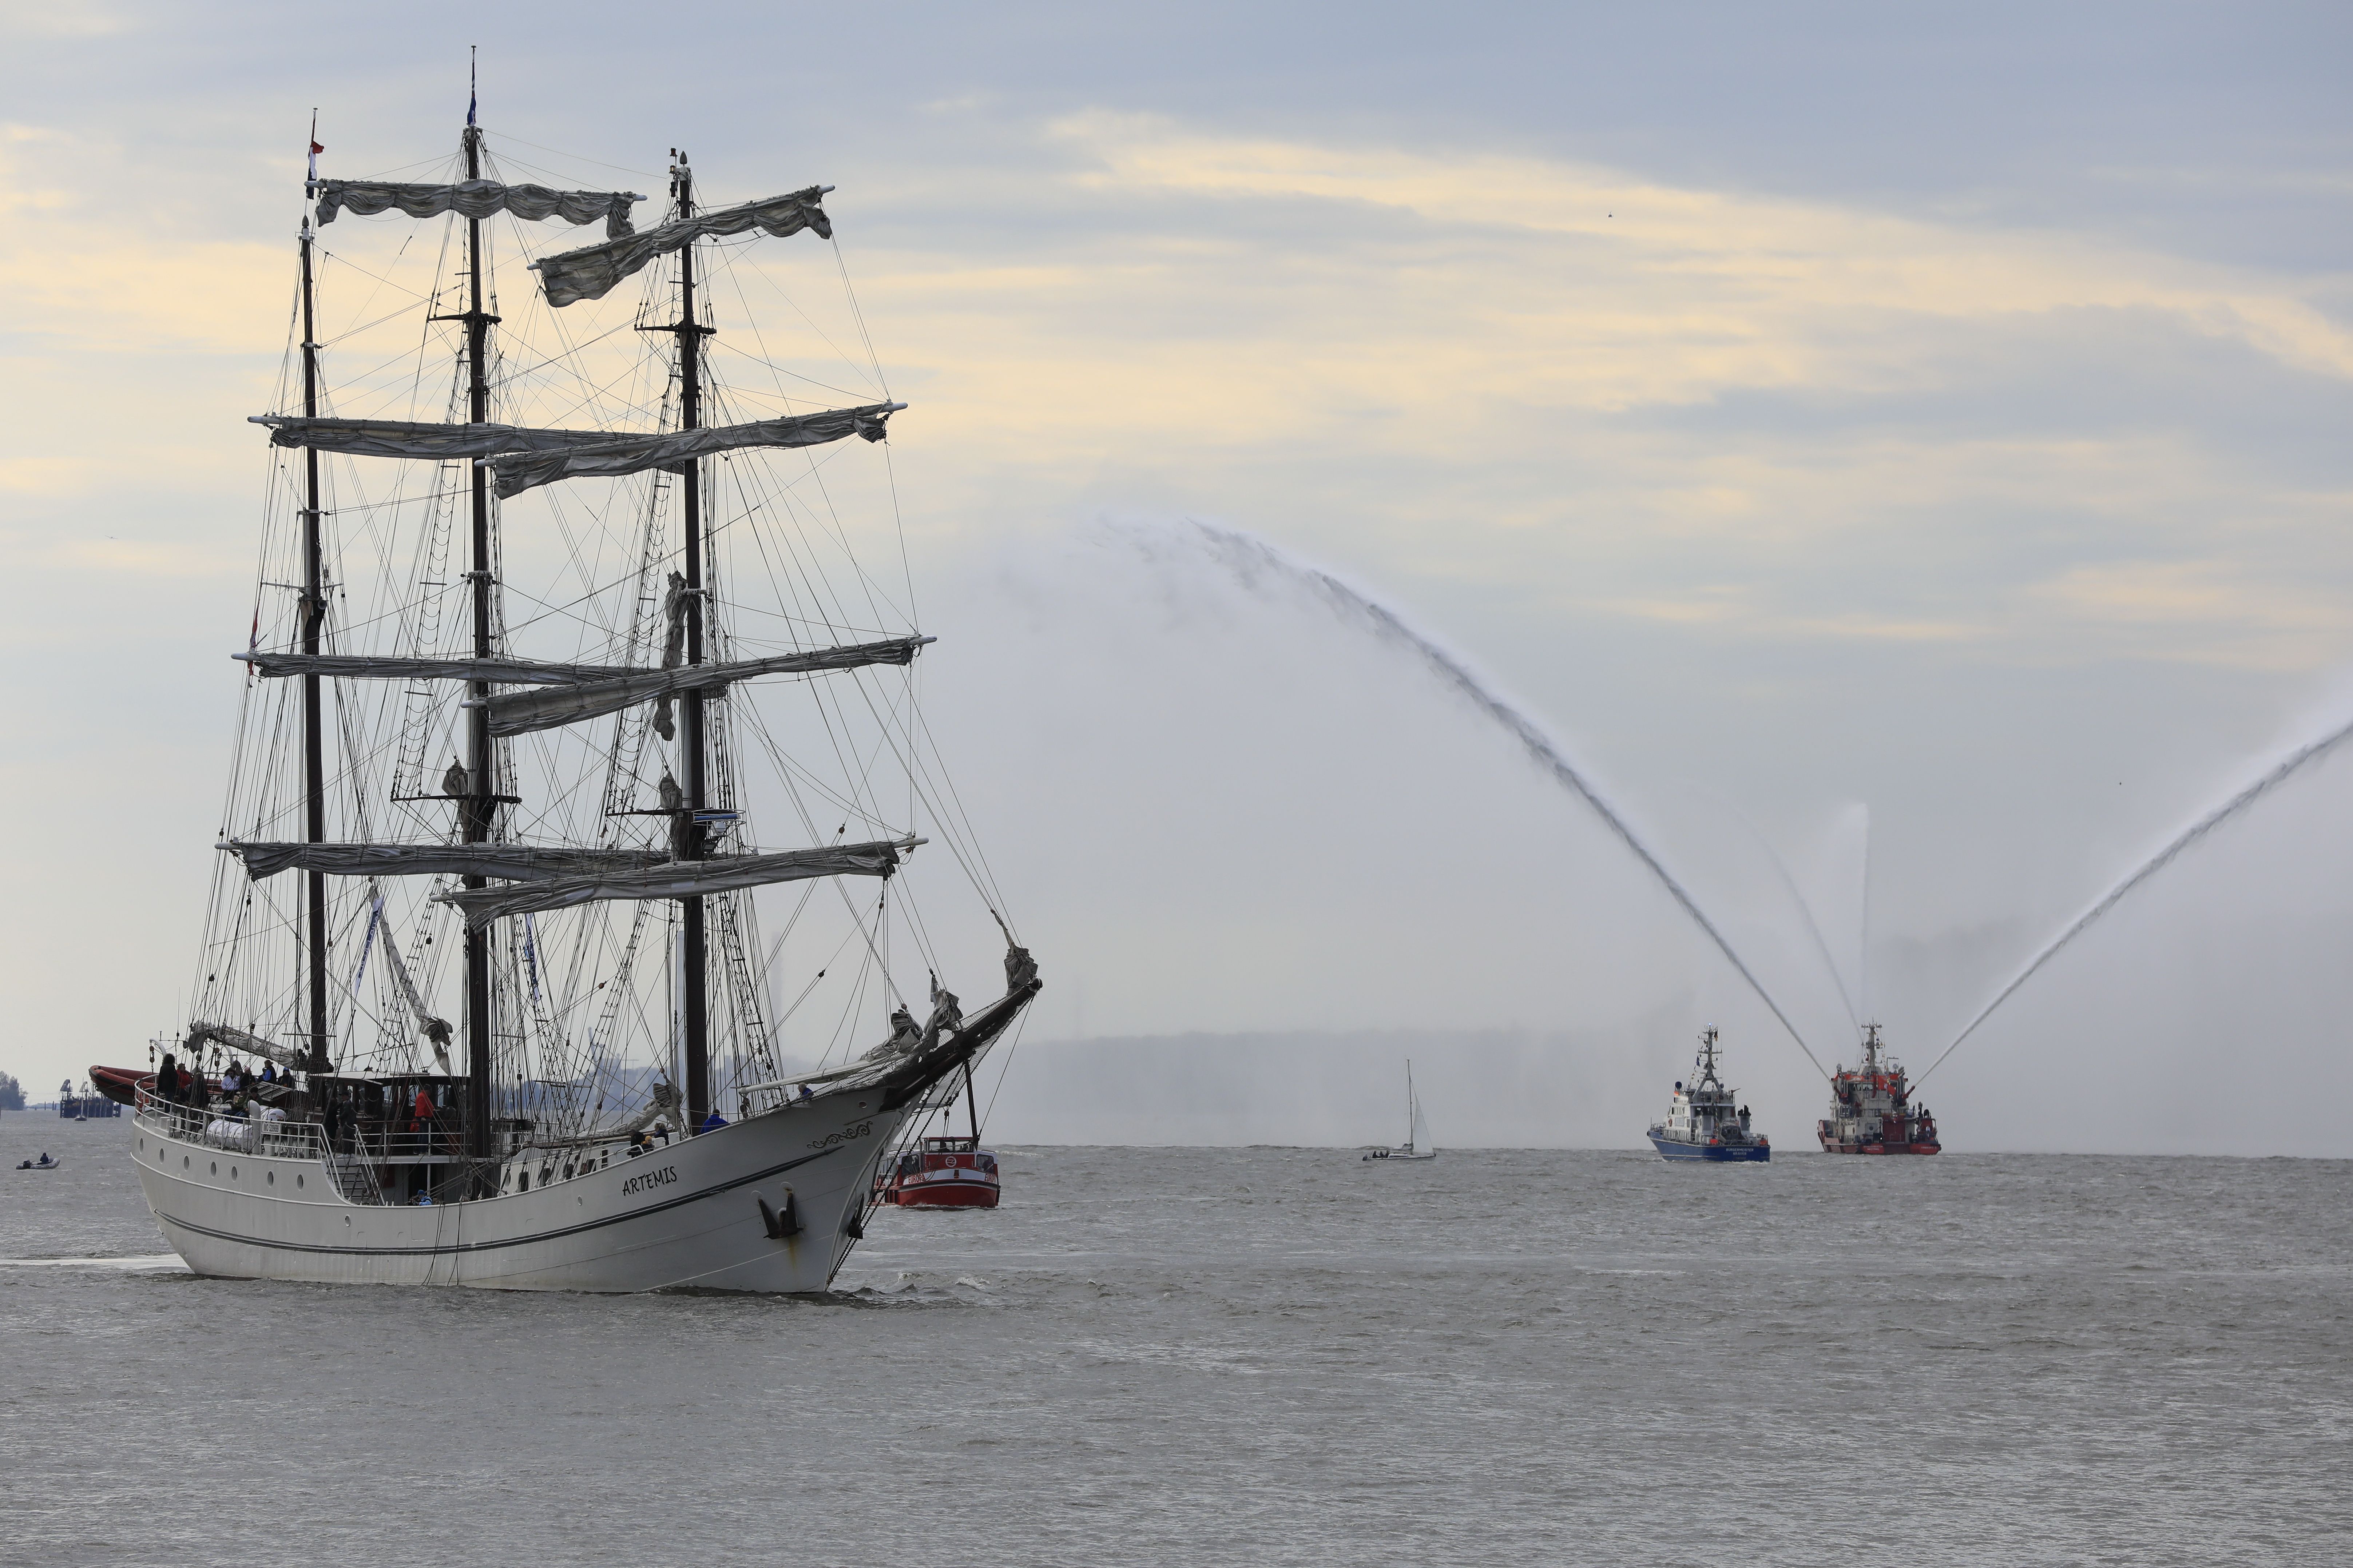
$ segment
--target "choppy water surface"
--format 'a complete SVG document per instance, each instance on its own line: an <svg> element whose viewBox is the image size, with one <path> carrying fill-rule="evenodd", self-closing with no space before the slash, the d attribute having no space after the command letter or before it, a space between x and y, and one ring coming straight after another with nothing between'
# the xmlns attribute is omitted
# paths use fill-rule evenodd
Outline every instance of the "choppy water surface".
<svg viewBox="0 0 2353 1568"><path fill-rule="evenodd" d="M1009 1150L1007 1207L992 1215L881 1215L833 1299L597 1298L205 1281L166 1266L121 1148L127 1124L71 1126L13 1113L0 1121L0 1165L50 1148L69 1165L46 1176L0 1169L0 1258L108 1261L0 1265L0 1557L37 1563L2307 1563L2340 1555L2353 1464L2353 1167L2342 1163L1948 1155L1928 1161L1788 1155L1768 1167L1689 1168L1628 1152L1451 1152L1433 1163L1367 1167L1345 1151Z"/></svg>

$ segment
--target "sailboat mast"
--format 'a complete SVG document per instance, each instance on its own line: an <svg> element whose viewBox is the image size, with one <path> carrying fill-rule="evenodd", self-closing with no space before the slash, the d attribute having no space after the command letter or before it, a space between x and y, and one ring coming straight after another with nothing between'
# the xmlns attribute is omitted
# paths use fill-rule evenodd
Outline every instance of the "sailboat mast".
<svg viewBox="0 0 2353 1568"><path fill-rule="evenodd" d="M685 1118L689 1133L700 1131L711 1110L705 901L699 896L682 900L683 1038ZM681 696L681 743L685 776L682 782L684 821L679 824L674 840L680 858L703 858L703 829L697 815L708 805L704 692L691 688ZM690 667L704 663L703 525L699 459L684 466L681 490L685 595L685 661ZM695 247L691 241L681 248L681 316L676 327L681 385L681 429L701 426L700 339L705 332L695 318ZM674 153L673 186L680 220L693 215L692 174L685 153Z"/></svg>
<svg viewBox="0 0 2353 1568"><path fill-rule="evenodd" d="M324 871L313 868L305 873L303 938L309 1036L308 1071L327 1072L328 995L326 975L329 923ZM305 488L301 518L303 587L301 605L301 647L306 655L320 654L325 609L321 535L322 503L318 449L304 447ZM321 679L315 673L302 676L302 732L305 800L304 837L310 843L324 842L324 797ZM318 417L318 345L314 330L312 229L307 215L301 232L301 289L303 409L306 417Z"/></svg>
<svg viewBox="0 0 2353 1568"><path fill-rule="evenodd" d="M469 1081L468 1153L477 1161L487 1159L491 1149L492 1018L488 926L468 931L464 955ZM490 683L469 683L473 703L467 709L467 786L459 806L462 841L471 844L489 841L495 795L488 709ZM467 332L469 420L479 425L488 420L487 334L493 318L485 311L480 219L467 220L469 307L463 317ZM492 567L487 469L471 465L471 569L469 574L476 658L492 657ZM463 142L468 180L480 179L481 134L470 113ZM468 875L463 880L468 889L487 887L486 878Z"/></svg>

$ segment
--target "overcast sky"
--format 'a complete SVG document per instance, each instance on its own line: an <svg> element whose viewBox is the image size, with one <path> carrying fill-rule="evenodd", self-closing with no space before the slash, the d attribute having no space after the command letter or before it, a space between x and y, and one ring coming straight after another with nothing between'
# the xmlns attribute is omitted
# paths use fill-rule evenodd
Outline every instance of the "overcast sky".
<svg viewBox="0 0 2353 1568"><path fill-rule="evenodd" d="M1415 662L1280 584L1245 584L1183 542L1187 516L1251 531L1366 585L1459 650L1565 740L1741 944L1821 1055L1852 1058L1848 994L1922 1067L2024 958L2172 831L2353 704L2353 294L2348 12L2328 6L165 6L7 5L0 260L7 283L0 545L15 592L5 786L18 839L0 944L15 1024L0 1066L41 1088L182 1023L234 710L262 469L258 432L280 351L303 132L317 105L328 173L370 174L446 155L464 116L466 45L482 47L482 119L496 144L568 179L655 181L671 145L689 147L712 200L820 183L901 415L892 437L926 628L932 716L1049 983L1030 1037L1533 1030L1593 1069L1576 1142L1638 1137L1703 1023L1724 1026L1740 1079L1788 1148L1820 1111L1813 1069L1628 853ZM1955 1145L2353 1153L2353 757L2321 764L2169 870L2041 976L1939 1073L1931 1093ZM1455 1142L1478 1142L1487 1084L1443 1083Z"/></svg>

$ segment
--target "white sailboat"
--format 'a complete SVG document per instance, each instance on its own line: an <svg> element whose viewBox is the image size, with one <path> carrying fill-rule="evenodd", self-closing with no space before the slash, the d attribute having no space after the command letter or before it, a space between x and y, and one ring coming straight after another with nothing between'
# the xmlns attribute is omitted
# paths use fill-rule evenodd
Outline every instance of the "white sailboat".
<svg viewBox="0 0 2353 1568"><path fill-rule="evenodd" d="M879 546L898 555L885 435L898 404L865 340L818 185L731 205L707 205L687 154L673 149L660 221L637 228L638 194L513 183L470 108L457 153L433 181L318 178L314 140L279 410L264 416L273 458L231 784L195 992L156 1071L137 1079L133 1150L142 1190L167 1240L199 1275L621 1291L680 1286L792 1292L825 1288L861 1234L877 1169L970 1075L1039 989L926 728L912 668L924 645L901 562L871 571L853 551L858 498L880 510ZM1004 994L967 1014L937 975L992 956L1003 937ZM606 226L593 245L547 219Z"/></svg>
<svg viewBox="0 0 2353 1568"><path fill-rule="evenodd" d="M1363 1160L1429 1160L1436 1158L1437 1153L1413 1081L1409 1058L1405 1065L1408 1093L1408 1121L1406 1139L1402 1145L1394 1148L1378 1146L1368 1149L1363 1156Z"/></svg>

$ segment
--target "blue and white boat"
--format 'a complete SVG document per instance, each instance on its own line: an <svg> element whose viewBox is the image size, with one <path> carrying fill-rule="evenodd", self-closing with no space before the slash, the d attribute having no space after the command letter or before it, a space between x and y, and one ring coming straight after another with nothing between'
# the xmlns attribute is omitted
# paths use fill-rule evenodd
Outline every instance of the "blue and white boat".
<svg viewBox="0 0 2353 1568"><path fill-rule="evenodd" d="M1660 1154L1669 1160L1765 1162L1771 1157L1768 1139L1752 1132L1750 1110L1737 1104L1736 1093L1722 1085L1717 1074L1718 1031L1711 1026L1702 1033L1692 1080L1676 1084L1668 1119L1649 1128L1648 1135Z"/></svg>

